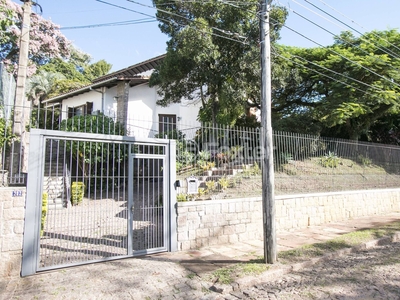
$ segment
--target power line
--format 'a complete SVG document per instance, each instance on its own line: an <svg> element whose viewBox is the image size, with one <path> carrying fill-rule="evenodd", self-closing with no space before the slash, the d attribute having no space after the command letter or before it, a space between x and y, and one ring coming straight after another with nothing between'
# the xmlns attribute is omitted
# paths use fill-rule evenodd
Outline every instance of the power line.
<svg viewBox="0 0 400 300"><path fill-rule="evenodd" d="M311 68L299 63L294 60L292 60L274 51L274 55L278 56L292 63L294 63L297 65L301 66L301 67L311 71L328 78L334 81L342 84L347 87L352 88L361 92L365 94L368 94L373 96L374 95L368 92L369 91L362 90L347 83L342 81L323 73ZM308 61L302 58L300 58L308 62L310 61ZM335 72L329 69L327 69L333 72ZM380 91L387 92L383 90L382 90ZM376 88L372 86L370 86L373 88Z"/></svg>
<svg viewBox="0 0 400 300"><path fill-rule="evenodd" d="M330 8L334 11L338 13L349 20L353 23L359 26L365 30L367 30L367 29L358 23L356 22L352 19L342 13L331 6L328 5L328 4L321 0L317 0L319 1ZM379 38L395 48L400 51L400 48L395 45L396 44L391 43L386 39L379 36L373 32L371 32L374 36Z"/></svg>
<svg viewBox="0 0 400 300"><path fill-rule="evenodd" d="M367 51L363 49L359 46L346 40L341 38L341 37L330 31L324 27L311 20L303 15L290 8L287 8L295 14L307 21L317 27L321 29L335 37L339 40L358 49L364 53L368 55L371 55ZM396 68L390 64L383 60L379 57L375 56L374 58L379 61L383 63L393 69L400 72L400 69Z"/></svg>
<svg viewBox="0 0 400 300"><path fill-rule="evenodd" d="M154 22L157 20L149 19L140 19L138 20L132 20L117 22L108 23L94 24L88 25L74 26L62 27L59 29L64 30L79 29L90 28L103 27L114 26L133 25L147 23Z"/></svg>
<svg viewBox="0 0 400 300"><path fill-rule="evenodd" d="M102 0L95 0L95 1L122 9L136 13L152 18L157 19L156 17L145 13L130 9L129 8L110 3ZM199 29L195 29L202 33L207 34L208 34L236 42L246 45L248 45L248 43L241 41L225 36L220 35L215 33L210 33ZM160 20L162 20L168 23L173 24L170 20L162 18L157 18ZM178 25L182 26L189 25L187 24L183 24L175 23ZM188 20L192 22L194 22L193 21L186 18ZM154 7L150 7L149 5L149 7L154 9ZM184 18L186 17L181 17Z"/></svg>
<svg viewBox="0 0 400 300"><path fill-rule="evenodd" d="M383 92L388 92L382 89L366 83L354 78L325 67L318 64L310 61L302 57L288 53L290 56L304 61L308 63L335 74L341 76L370 88ZM310 68L303 65L302 66L310 70L317 72L319 72L315 70ZM332 77L329 77L331 79L342 83L344 83ZM318 73L320 74L328 77L327 75L323 73ZM273 53L279 56L280 54L276 52ZM359 91L364 92L366 91L364 90L358 89ZM292 60L287 59L291 62ZM353 88L357 89L356 87ZM348 85L347 82L346 85Z"/></svg>
<svg viewBox="0 0 400 300"><path fill-rule="evenodd" d="M276 20L273 20L276 22L280 24L286 28L290 30L308 40L318 45L323 48L324 48L350 62L360 67L377 76L399 87L400 87L400 85L397 83L385 77L366 67L357 62L354 61L349 58L330 48L328 48L310 38L299 32L284 24L283 24Z"/></svg>
<svg viewBox="0 0 400 300"><path fill-rule="evenodd" d="M157 9L157 10L167 14L179 17L193 23L199 23L195 21L188 18L175 13L157 8L147 5L137 2L133 0L126 0L129 2L149 8L153 9ZM233 33L229 31L224 30L216 27L209 27L215 30L219 31L225 34L233 35L240 38L245 39L247 38L242 36L241 36L237 33ZM235 40L233 39L232 39L230 40ZM234 41L239 41L237 40L236 40ZM243 42L241 41L240 41L238 42Z"/></svg>
<svg viewBox="0 0 400 300"><path fill-rule="evenodd" d="M366 36L361 32L357 30L351 26L340 20L334 16L330 14L324 10L315 5L307 0L302 0L308 3L320 11L324 13L340 23L351 29L361 35L362 36L360 38L365 41L375 46L380 50L394 57L395 58L399 58L396 53L395 53L389 49L384 50L386 49L381 48L367 39L365 39L361 38ZM292 1L294 2L304 7L304 6L298 3L297 1L293 0Z"/></svg>

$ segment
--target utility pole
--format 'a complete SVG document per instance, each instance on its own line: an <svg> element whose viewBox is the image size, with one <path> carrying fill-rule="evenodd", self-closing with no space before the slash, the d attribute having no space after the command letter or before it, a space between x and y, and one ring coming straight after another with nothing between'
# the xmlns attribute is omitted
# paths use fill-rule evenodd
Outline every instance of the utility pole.
<svg viewBox="0 0 400 300"><path fill-rule="evenodd" d="M262 194L264 241L264 256L266 263L272 264L276 262L277 258L275 215L274 182L273 149L273 140L271 120L271 62L269 16L269 12L271 0L261 0L260 31L261 55L261 124L263 164L262 173Z"/></svg>
<svg viewBox="0 0 400 300"><path fill-rule="evenodd" d="M28 60L29 41L30 21L32 6L31 0L20 0L24 2L23 9L23 18L20 41L20 47L17 78L13 120L13 133L19 141L14 141L13 145L11 161L10 183L19 184L25 184L24 180L21 176L21 172L27 173L28 143L28 134L26 131L26 126L28 123L30 115L30 105L26 98L26 83Z"/></svg>

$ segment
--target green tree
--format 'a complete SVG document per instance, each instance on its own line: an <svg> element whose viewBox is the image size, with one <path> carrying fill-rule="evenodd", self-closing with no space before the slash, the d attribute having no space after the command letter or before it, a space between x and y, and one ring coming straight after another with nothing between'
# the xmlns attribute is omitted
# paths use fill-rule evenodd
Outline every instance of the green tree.
<svg viewBox="0 0 400 300"><path fill-rule="evenodd" d="M201 101L202 105L199 115L199 120L216 122L226 124L234 124L237 118L244 114L245 109L251 106L258 106L260 102L260 69L259 65L260 59L258 6L260 1L232 1L228 2L214 1L183 1L177 2L165 0L153 0L154 5L158 8L157 15L161 31L170 37L167 46L167 54L162 63L151 76L150 85L159 87L161 99L157 104L165 106L171 103L179 103L182 98ZM283 8L273 7L271 14L274 20L279 20L272 26L271 37L273 41L279 39L279 31L288 13Z"/></svg>
<svg viewBox="0 0 400 300"><path fill-rule="evenodd" d="M113 147L107 146L100 142L70 141L72 142L66 142L66 147L76 162L82 175L86 177L90 174L95 175L106 175L113 170L107 170L101 167L104 163L106 161L117 161L125 158L126 153L123 148L118 148L117 146L118 152ZM124 135L125 133L123 125L109 117L102 114L97 115L75 116L62 121L61 124L61 130L72 132L77 132L94 133L116 135Z"/></svg>
<svg viewBox="0 0 400 300"><path fill-rule="evenodd" d="M35 74L36 67L47 63L50 59L55 57L68 58L70 54L70 43L59 29L59 26L50 21L45 19L33 12L31 18L30 31L29 54L30 64L28 67L28 75ZM0 24L1 28L0 39L0 60L4 61L10 71L12 71L18 63L19 55L19 38L21 33L21 29L23 16L23 11L21 6L9 0L0 0Z"/></svg>
<svg viewBox="0 0 400 300"><path fill-rule="evenodd" d="M39 69L49 72L62 74L64 78L56 81L53 86L47 98L50 98L77 88L90 84L91 81L96 78L107 74L111 69L112 65L103 60L94 63L90 63L90 56L75 49L72 49L70 59L66 60L55 58Z"/></svg>
<svg viewBox="0 0 400 300"><path fill-rule="evenodd" d="M66 78L60 73L48 72L44 70L40 70L36 74L29 78L27 86L27 92L26 92L28 99L34 103L34 105L38 105L41 101L47 98L54 88L57 82Z"/></svg>
<svg viewBox="0 0 400 300"><path fill-rule="evenodd" d="M388 115L399 115L400 93L400 51L395 45L400 44L400 35L395 29L386 31L374 31L357 38L347 31L336 37L333 45L325 48L320 47L307 49L302 48L279 46L275 51L278 60L285 60L286 71L281 78L282 82L275 87L273 94L273 103L275 118L289 120L303 116L319 128L321 134L353 139L358 139L363 135L367 136L371 127L377 122Z"/></svg>

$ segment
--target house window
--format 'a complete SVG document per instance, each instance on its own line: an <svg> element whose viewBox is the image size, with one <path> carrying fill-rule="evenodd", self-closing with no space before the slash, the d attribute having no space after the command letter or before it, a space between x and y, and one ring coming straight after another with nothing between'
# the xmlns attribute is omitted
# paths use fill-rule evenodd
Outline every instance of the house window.
<svg viewBox="0 0 400 300"><path fill-rule="evenodd" d="M76 116L81 116L90 115L92 114L93 106L93 102L86 102L86 104L74 107L68 107L68 118L70 118Z"/></svg>
<svg viewBox="0 0 400 300"><path fill-rule="evenodd" d="M160 114L159 117L159 134L167 133L176 130L176 115L170 115Z"/></svg>

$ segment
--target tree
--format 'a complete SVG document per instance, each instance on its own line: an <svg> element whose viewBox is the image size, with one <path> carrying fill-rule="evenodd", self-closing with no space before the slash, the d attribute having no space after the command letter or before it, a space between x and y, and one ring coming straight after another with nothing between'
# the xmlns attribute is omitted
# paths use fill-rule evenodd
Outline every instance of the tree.
<svg viewBox="0 0 400 300"><path fill-rule="evenodd" d="M50 59L55 57L68 58L70 54L70 43L60 31L59 26L45 19L38 15L33 13L31 16L29 52L29 58L31 63L29 67L28 76L35 73L36 67L47 63ZM0 24L2 30L0 37L0 60L5 62L8 67L9 71L13 71L18 64L19 44L19 39L21 32L23 13L21 6L9 0L0 0L0 20L2 20Z"/></svg>
<svg viewBox="0 0 400 300"><path fill-rule="evenodd" d="M86 178L90 174L99 176L101 175L106 176L114 170L105 168L106 164L103 162L110 161L119 162L126 158L127 153L124 148L105 146L100 142L70 141L72 142L66 142L67 151L69 151L76 163L79 169L79 173ZM75 116L62 121L61 124L61 130L72 132L79 132L118 135L124 135L125 133L123 125L102 114L97 115Z"/></svg>
<svg viewBox="0 0 400 300"><path fill-rule="evenodd" d="M288 119L298 116L305 116L309 120L319 126L321 134L353 139L358 139L363 135L368 136L370 128L377 122L388 115L398 115L400 100L400 60L398 59L400 52L396 45L400 44L400 35L396 30L374 31L357 38L347 31L336 37L333 45L325 48L320 47L307 49L302 48L279 46L276 51L280 60L285 60L286 71L283 82L274 89L273 100L274 113L279 115L281 119Z"/></svg>
<svg viewBox="0 0 400 300"><path fill-rule="evenodd" d="M64 78L56 81L48 96L50 98L77 88L90 84L91 81L96 78L107 74L111 69L112 65L103 60L90 64L91 57L88 54L81 52L76 49L72 48L70 57L67 61L60 58L53 58L46 64L39 69L49 72L62 74Z"/></svg>
<svg viewBox="0 0 400 300"><path fill-rule="evenodd" d="M171 103L179 103L182 98L201 101L202 105L199 115L199 120L216 122L226 124L234 124L235 120L244 113L246 107L260 105L260 62L259 36L258 1L246 1L245 3L238 1L223 2L219 1L197 1L173 2L166 0L152 0L158 9L157 14L161 31L171 37L167 44L167 54L162 63L151 76L150 85L159 87L161 99L157 104L165 106ZM283 8L274 7L270 15L277 21L272 27L273 31L271 35L273 41L279 38L279 30L284 22L287 12Z"/></svg>
<svg viewBox="0 0 400 300"><path fill-rule="evenodd" d="M28 82L27 87L27 93L28 99L32 101L34 105L38 105L42 100L46 99L53 90L57 82L66 78L60 73L48 72L44 70L39 70L39 72L31 77Z"/></svg>

